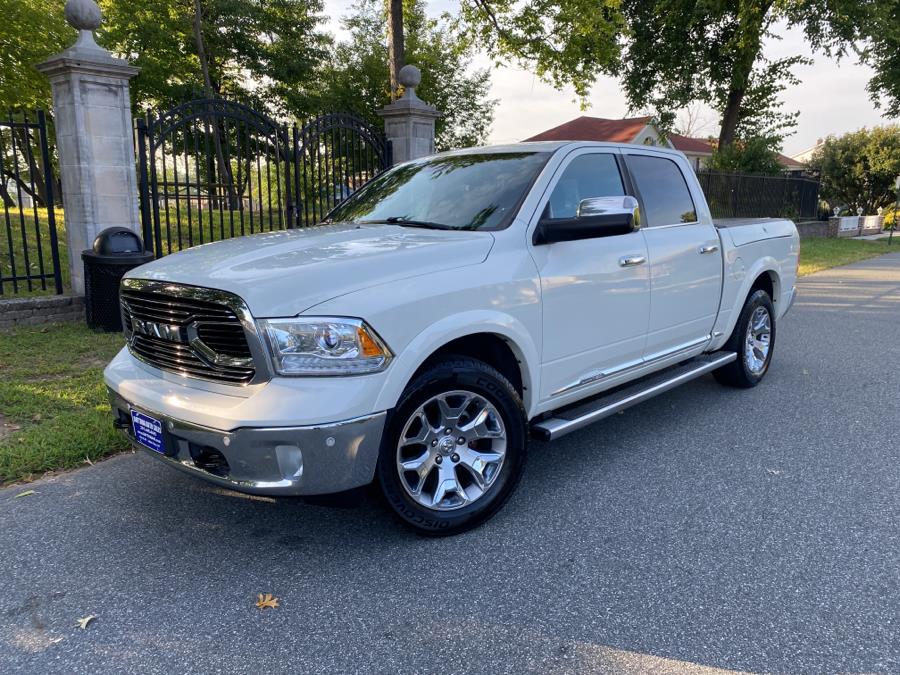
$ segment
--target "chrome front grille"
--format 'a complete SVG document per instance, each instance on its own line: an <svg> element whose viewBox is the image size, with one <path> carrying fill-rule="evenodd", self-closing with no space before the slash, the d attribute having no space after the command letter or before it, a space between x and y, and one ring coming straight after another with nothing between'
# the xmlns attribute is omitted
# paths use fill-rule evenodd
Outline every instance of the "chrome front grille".
<svg viewBox="0 0 900 675"><path fill-rule="evenodd" d="M250 316L239 297L212 289L130 279L123 282L121 293L124 328L131 352L137 357L158 368L187 376L233 384L247 384L254 380L256 373L255 361L245 322Z"/></svg>

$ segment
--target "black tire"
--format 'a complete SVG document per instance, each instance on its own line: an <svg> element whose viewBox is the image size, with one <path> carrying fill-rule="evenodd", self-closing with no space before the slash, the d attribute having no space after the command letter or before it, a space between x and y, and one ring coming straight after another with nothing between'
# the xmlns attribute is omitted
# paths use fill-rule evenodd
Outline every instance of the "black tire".
<svg viewBox="0 0 900 675"><path fill-rule="evenodd" d="M714 376L720 383L730 386L741 388L751 388L756 386L763 378L768 371L774 352L776 332L775 312L771 298L765 290L756 290L748 297L732 334L722 349L726 351L735 351L738 355L737 360L713 372ZM746 339L750 320L758 308L764 308L769 314L771 327L768 352L761 369L754 372L747 364L747 354L749 350Z"/></svg>
<svg viewBox="0 0 900 675"><path fill-rule="evenodd" d="M376 472L383 496L392 510L405 524L421 534L429 536L444 536L457 534L473 528L490 518L500 510L519 482L526 462L528 440L526 414L519 394L503 375L485 363L468 357L449 357L436 363L414 379L407 387L387 421ZM398 444L407 424L418 410L436 396L460 390L473 393L490 403L502 419L506 440L504 458L490 484L480 497L471 502L452 510L439 510L425 507L414 499L404 486L404 477L398 468ZM430 443L421 445L426 451Z"/></svg>

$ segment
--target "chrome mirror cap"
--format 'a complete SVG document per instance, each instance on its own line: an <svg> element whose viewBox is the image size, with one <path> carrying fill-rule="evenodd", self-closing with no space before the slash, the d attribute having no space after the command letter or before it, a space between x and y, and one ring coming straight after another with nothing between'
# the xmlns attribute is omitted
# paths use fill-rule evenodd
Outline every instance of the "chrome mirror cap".
<svg viewBox="0 0 900 675"><path fill-rule="evenodd" d="M623 215L631 214L633 218L633 223L636 230L640 226L639 209L638 201L632 196L593 197L580 200L576 213L576 218L584 218L593 216L618 214Z"/></svg>

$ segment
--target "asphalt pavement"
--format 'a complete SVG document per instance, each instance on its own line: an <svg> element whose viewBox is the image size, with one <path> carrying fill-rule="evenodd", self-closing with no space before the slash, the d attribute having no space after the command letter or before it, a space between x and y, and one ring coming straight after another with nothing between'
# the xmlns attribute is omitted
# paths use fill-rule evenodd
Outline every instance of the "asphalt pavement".
<svg viewBox="0 0 900 675"><path fill-rule="evenodd" d="M762 385L752 390L727 390L708 376L552 444L534 443L521 486L501 513L480 529L454 538L425 540L404 530L374 498L352 508L313 506L298 500L250 498L221 490L180 474L141 454L125 454L75 472L0 491L0 673L342 672L543 673L588 672L900 672L900 253L804 278L796 307L779 325L773 367ZM280 600L277 609L256 609L258 593L271 593ZM82 630L75 622L90 615L97 617Z"/></svg>

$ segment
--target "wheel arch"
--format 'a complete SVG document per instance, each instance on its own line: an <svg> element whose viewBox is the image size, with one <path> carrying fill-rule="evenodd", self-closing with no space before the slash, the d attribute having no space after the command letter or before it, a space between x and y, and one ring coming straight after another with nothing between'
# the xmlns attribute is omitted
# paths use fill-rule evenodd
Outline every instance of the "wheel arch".
<svg viewBox="0 0 900 675"><path fill-rule="evenodd" d="M533 393L537 389L538 365L538 350L526 328L514 318L507 315L498 316L488 312L475 311L462 316L447 317L414 338L389 367L390 373L379 395L378 409L389 409L395 407L403 391L412 379L442 356L457 355L479 359L501 372L519 392L529 416L534 402Z"/></svg>
<svg viewBox="0 0 900 675"><path fill-rule="evenodd" d="M714 327L714 336L709 348L711 352L722 347L733 333L742 309L750 295L756 290L761 289L769 293L775 308L776 317L780 316L780 306L782 302L782 278L778 261L770 256L763 256L755 262L749 270L744 270L739 258L735 264L735 270L730 273L723 288L722 310Z"/></svg>

